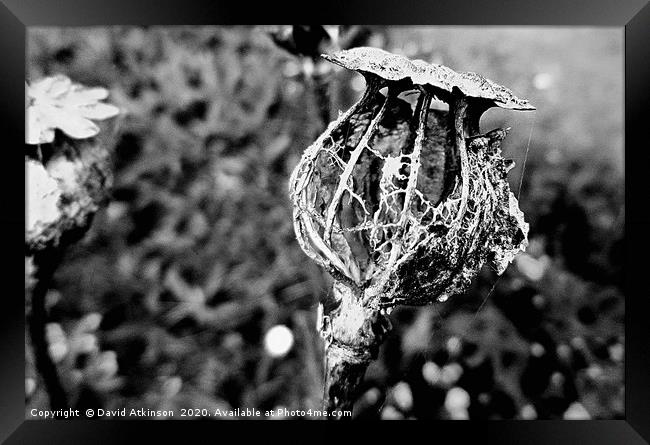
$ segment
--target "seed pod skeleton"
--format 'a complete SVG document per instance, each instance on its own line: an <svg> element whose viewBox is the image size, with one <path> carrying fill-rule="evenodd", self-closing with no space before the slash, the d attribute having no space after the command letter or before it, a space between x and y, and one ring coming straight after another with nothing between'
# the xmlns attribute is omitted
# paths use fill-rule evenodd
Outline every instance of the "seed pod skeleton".
<svg viewBox="0 0 650 445"><path fill-rule="evenodd" d="M390 327L387 314L396 304L421 305L442 301L465 290L484 263L489 262L500 275L517 253L526 248L528 227L505 178L513 163L502 159L500 145L508 130L497 129L484 134L479 134L479 120L483 112L492 107L520 110L535 110L527 101L517 98L510 90L474 73L458 73L446 67L409 59L374 48L356 48L323 57L334 63L363 74L367 87L360 100L337 118L303 154L290 179L290 192L294 210L294 227L299 244L308 256L332 275L335 281L331 298L322 302L320 328L326 343L325 408L331 411L351 408L357 387ZM449 112L429 108L434 97L449 104ZM418 94L414 108L403 97L410 93Z"/></svg>

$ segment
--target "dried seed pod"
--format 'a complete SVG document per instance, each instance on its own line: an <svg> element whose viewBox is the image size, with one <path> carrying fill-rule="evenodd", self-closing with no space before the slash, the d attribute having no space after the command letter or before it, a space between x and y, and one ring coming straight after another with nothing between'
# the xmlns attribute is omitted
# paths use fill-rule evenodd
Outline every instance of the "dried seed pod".
<svg viewBox="0 0 650 445"><path fill-rule="evenodd" d="M25 158L27 178L25 245L26 253L30 255L66 244L82 234L108 194L112 180L111 161L111 148L118 125L120 108L103 101L110 95L107 89L99 87L86 87L61 74L45 78L26 86L26 148L33 156Z"/></svg>
<svg viewBox="0 0 650 445"><path fill-rule="evenodd" d="M366 366L388 328L384 309L399 304L420 305L440 301L464 291L485 262L490 262L500 275L518 252L526 248L528 227L506 180L506 175L511 166L500 154L500 144L508 131L499 129L479 135L479 118L484 111L493 106L518 110L535 110L528 102L518 98L509 90L473 73L458 73L444 66L415 61L374 48L357 48L324 57L332 62L361 73L366 79L366 89L361 99L329 126L323 134L307 149L292 175L290 186L297 239L307 255L330 272L337 282L334 287L334 301L328 303L323 315L322 333L327 342L329 388L326 397L329 407L340 407L349 396L346 392L352 381L359 381L358 369ZM430 108L433 98L449 104L449 112ZM417 93L417 101L413 107L405 97Z"/></svg>

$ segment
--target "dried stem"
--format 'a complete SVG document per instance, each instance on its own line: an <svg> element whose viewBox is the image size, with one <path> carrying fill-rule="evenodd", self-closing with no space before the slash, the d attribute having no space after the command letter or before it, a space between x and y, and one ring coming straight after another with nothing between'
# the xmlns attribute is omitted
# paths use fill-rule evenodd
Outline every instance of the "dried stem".
<svg viewBox="0 0 650 445"><path fill-rule="evenodd" d="M335 299L339 301L339 306L324 316L322 333L326 340L325 376L324 395L324 409L331 413L342 410L351 410L361 381L369 364L376 356L380 345L391 328L389 320L378 308L363 304L363 292L359 289L352 289L340 283L335 283L333 289ZM328 418L341 418L339 414Z"/></svg>
<svg viewBox="0 0 650 445"><path fill-rule="evenodd" d="M45 302L53 274L60 260L61 252L55 248L48 251L35 254L34 259L34 265L36 269L34 276L36 282L31 295L31 312L28 318L29 332L35 358L35 363L37 370L41 376L50 401L50 407L53 411L60 410L65 410L68 406L67 396L58 374L57 368L49 353L49 347L46 337L47 312Z"/></svg>

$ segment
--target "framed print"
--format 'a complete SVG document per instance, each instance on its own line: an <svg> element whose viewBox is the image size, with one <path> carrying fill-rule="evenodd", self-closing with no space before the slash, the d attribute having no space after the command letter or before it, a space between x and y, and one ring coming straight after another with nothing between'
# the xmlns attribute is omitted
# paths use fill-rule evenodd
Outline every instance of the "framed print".
<svg viewBox="0 0 650 445"><path fill-rule="evenodd" d="M20 144L25 168L5 170L4 244L17 250L19 225L24 229L25 298L17 300L17 261L6 261L3 322L0 436L8 444L118 442L142 435L149 440L185 441L189 432L213 438L224 424L236 435L256 431L240 421L283 420L259 425L285 429L307 440L352 426L364 434L413 428L435 440L499 443L649 443L650 353L644 281L649 224L646 183L650 9L645 0L578 2L410 2L399 5L364 2L322 5L319 14L299 18L287 4L250 5L209 1L138 3L3 0L1 7L4 156L17 157ZM300 20L339 25L277 25ZM305 433L293 428L297 421L309 421ZM24 90L25 112L18 105Z"/></svg>

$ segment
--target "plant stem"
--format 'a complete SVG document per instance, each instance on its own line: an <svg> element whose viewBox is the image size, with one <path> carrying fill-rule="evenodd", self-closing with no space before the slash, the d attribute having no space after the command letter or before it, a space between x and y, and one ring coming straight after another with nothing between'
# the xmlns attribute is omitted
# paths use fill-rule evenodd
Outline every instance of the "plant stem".
<svg viewBox="0 0 650 445"><path fill-rule="evenodd" d="M324 409L333 415L327 418L334 419L341 418L340 410L351 410L358 395L359 387L369 363L377 357L378 349L391 328L389 319L373 303L376 299L371 299L369 303L364 303L364 291L359 288L353 289L337 281L333 288L334 297L339 304L324 316L323 333L326 339L325 364Z"/></svg>
<svg viewBox="0 0 650 445"><path fill-rule="evenodd" d="M327 127L331 119L331 103L329 91L331 80L331 76L329 72L326 73L316 72L310 78L312 84L321 125L321 131ZM316 70L319 65L323 63L319 58L312 58L312 62Z"/></svg>
<svg viewBox="0 0 650 445"><path fill-rule="evenodd" d="M36 282L33 289L31 299L31 312L28 318L30 336L35 358L36 367L43 380L50 402L50 408L55 411L68 409L68 401L55 364L52 360L48 350L49 346L46 337L47 312L46 307L46 296L50 286L51 279L61 256L57 249L50 249L34 254L34 264L36 268L35 277Z"/></svg>

